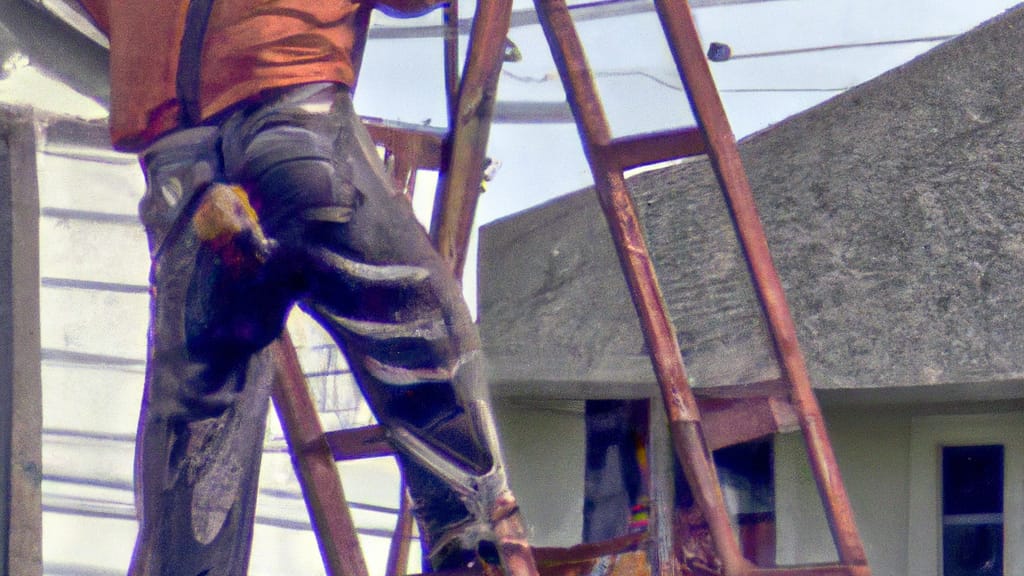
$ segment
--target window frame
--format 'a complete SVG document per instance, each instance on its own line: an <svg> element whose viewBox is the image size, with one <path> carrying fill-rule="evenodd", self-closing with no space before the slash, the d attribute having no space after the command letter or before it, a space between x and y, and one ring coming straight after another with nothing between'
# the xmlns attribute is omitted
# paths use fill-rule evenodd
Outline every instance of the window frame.
<svg viewBox="0 0 1024 576"><path fill-rule="evenodd" d="M921 416L912 418L910 453L910 498L908 532L908 560L907 573L924 576L941 576L942 568L942 447L998 444L1004 446L1004 493L1003 497L1004 549L1003 565L1005 576L1024 576L1024 433L1024 412L966 415Z"/></svg>

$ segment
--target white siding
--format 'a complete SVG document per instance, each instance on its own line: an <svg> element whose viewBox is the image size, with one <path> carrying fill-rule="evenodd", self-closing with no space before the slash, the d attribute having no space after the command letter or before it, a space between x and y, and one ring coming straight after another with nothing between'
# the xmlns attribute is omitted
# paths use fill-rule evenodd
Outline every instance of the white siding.
<svg viewBox="0 0 1024 576"><path fill-rule="evenodd" d="M145 351L148 259L144 235L134 209L144 187L135 159L85 147L73 148L48 144L44 136L38 156L40 209L41 329L43 368L43 553L45 574L124 574L135 537L132 473L135 428L141 397Z"/></svg>

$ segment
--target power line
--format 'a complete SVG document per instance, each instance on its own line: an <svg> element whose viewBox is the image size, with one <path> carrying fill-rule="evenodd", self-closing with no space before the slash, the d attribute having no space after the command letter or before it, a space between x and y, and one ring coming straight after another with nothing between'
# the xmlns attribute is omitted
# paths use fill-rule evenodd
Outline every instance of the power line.
<svg viewBox="0 0 1024 576"><path fill-rule="evenodd" d="M568 106L564 101L533 102L525 101L497 101L494 113L494 122L501 124L533 124L572 123L573 119ZM934 36L871 42L854 42L842 44L732 55L727 61L739 59L765 58L846 49L944 41L955 37L955 35ZM718 88L719 93L743 94L800 93L837 93L845 91L847 87L754 87L750 88ZM674 91L683 91L682 86L665 80L647 71L637 70L597 71L593 73L595 77L638 76L646 78ZM544 83L558 80L558 75L548 74L538 77L519 75L506 69L502 72L504 76L523 83Z"/></svg>
<svg viewBox="0 0 1024 576"><path fill-rule="evenodd" d="M747 88L719 89L719 93L790 93L841 92L849 88L812 88Z"/></svg>
<svg viewBox="0 0 1024 576"><path fill-rule="evenodd" d="M716 64L743 59L766 58L811 53L869 47L879 47L905 44L939 42L955 38L956 35L935 36L868 42L853 42L841 44L749 53L732 55ZM595 78L623 76L640 76L667 88L677 91L683 91L681 84L666 80L657 75L641 69L618 70L592 71ZM847 88L822 88L755 88L719 89L720 92L786 92L841 91ZM522 83L543 83L559 81L557 74L550 73L542 76L532 76L517 74L507 69L502 69L502 75Z"/></svg>
<svg viewBox="0 0 1024 576"><path fill-rule="evenodd" d="M653 13L656 9L649 0L598 0L590 2L568 6L575 22L610 19L624 16ZM369 30L369 38L374 39L425 38L442 38L446 32L443 24L400 26L376 25ZM539 21L535 9L512 10L510 28L538 25ZM727 5L757 4L779 0L690 0L690 8L697 8ZM469 34L472 26L473 18L465 17L458 20L458 34Z"/></svg>
<svg viewBox="0 0 1024 576"><path fill-rule="evenodd" d="M864 42L857 42L813 47L757 52L742 54L733 54L726 61L755 58L775 57L817 52L858 48L886 46L917 43L940 42L957 37L957 35L941 35L937 36L921 37L905 39Z"/></svg>
<svg viewBox="0 0 1024 576"><path fill-rule="evenodd" d="M492 120L494 124L572 124L574 120L571 110L565 101L521 101L499 100L495 104ZM723 89L718 92L725 93L839 93L844 91L848 88L815 88L753 88Z"/></svg>

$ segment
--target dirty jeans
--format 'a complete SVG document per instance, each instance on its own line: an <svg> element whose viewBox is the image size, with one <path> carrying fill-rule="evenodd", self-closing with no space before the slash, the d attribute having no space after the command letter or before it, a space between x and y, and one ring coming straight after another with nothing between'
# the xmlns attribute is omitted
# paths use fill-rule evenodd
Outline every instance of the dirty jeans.
<svg viewBox="0 0 1024 576"><path fill-rule="evenodd" d="M368 403L394 442L425 538L440 546L470 549L489 535L487 518L496 497L508 489L493 430L479 339L456 280L431 246L405 198L394 190L344 88L321 84L298 87L234 111L218 124L182 131L162 139L141 156L148 188L139 208L152 252L152 290L148 364L136 456L136 488L140 527L130 573L134 575L245 575L249 558L260 462L273 371L267 345L280 334L287 313L296 302L326 328L344 353ZM193 218L206 190L213 181L241 184L266 237L267 258L255 265L202 238Z"/></svg>

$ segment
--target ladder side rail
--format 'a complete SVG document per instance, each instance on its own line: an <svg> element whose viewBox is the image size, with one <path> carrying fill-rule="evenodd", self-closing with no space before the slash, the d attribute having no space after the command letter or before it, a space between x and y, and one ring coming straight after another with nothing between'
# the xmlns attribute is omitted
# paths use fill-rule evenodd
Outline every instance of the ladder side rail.
<svg viewBox="0 0 1024 576"><path fill-rule="evenodd" d="M714 464L706 444L695 397L690 389L674 327L669 317L642 232L637 213L620 167L613 162L605 151L612 138L583 50L564 0L535 0L535 5L565 87L569 103L584 141L584 148L594 176L599 199L607 220L650 354L653 368L661 390L675 451L711 532L716 551L728 574L738 574L750 565L743 557L730 523Z"/></svg>
<svg viewBox="0 0 1024 576"><path fill-rule="evenodd" d="M499 79L505 52L505 43L511 24L512 0L489 0L477 3L472 25L466 62L459 86L456 102L448 107L455 112L450 120L448 145L444 154L431 220L430 235L441 258L448 262L456 278L461 280L483 178L487 147ZM503 494L493 506L491 522L504 569L509 576L537 576L537 570L532 551L526 539L526 529L515 512L519 509L510 494ZM450 39L457 29L457 19L449 19L446 34ZM449 68L456 52L450 48L446 55ZM457 45L457 36L450 41Z"/></svg>
<svg viewBox="0 0 1024 576"><path fill-rule="evenodd" d="M412 500L408 493L404 478L400 488L400 506L394 534L391 542L385 574L387 576L406 576L411 544L413 536L413 525Z"/></svg>
<svg viewBox="0 0 1024 576"><path fill-rule="evenodd" d="M444 70L448 123L448 127L455 126L456 108L459 86L459 5L458 0L449 0L443 9L444 31L443 49L444 53Z"/></svg>
<svg viewBox="0 0 1024 576"><path fill-rule="evenodd" d="M812 389L803 356L796 338L796 332L779 277L772 262L765 233L756 209L748 180L742 165L734 137L701 47L695 24L687 0L655 0L655 5L693 109L707 139L708 155L722 188L763 309L785 377L792 385L791 399L797 410L810 461L841 563L866 566L866 557L818 404Z"/></svg>
<svg viewBox="0 0 1024 576"><path fill-rule="evenodd" d="M334 458L328 445L290 336L286 331L272 345L275 358L275 374L272 398L282 425L324 563L328 576L367 576L368 572Z"/></svg>
<svg viewBox="0 0 1024 576"><path fill-rule="evenodd" d="M465 66L460 84L457 101L452 107L455 113L450 126L450 139L443 169L439 179L431 222L430 234L441 257L450 263L457 278L461 278L467 255L469 241L480 192L486 152L498 81L503 60L504 46L511 22L512 0L490 0L477 3Z"/></svg>

